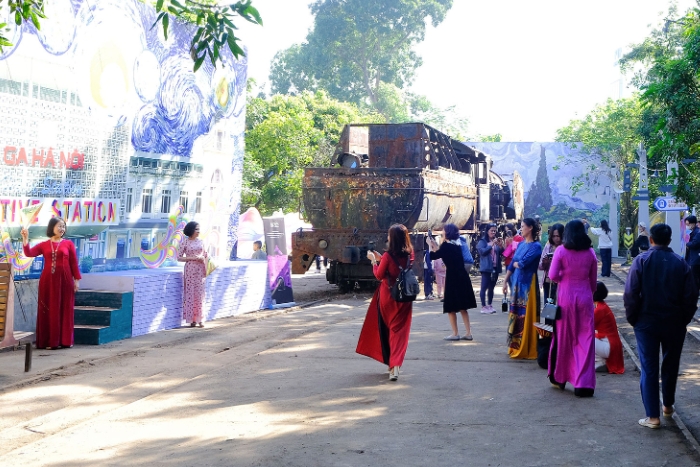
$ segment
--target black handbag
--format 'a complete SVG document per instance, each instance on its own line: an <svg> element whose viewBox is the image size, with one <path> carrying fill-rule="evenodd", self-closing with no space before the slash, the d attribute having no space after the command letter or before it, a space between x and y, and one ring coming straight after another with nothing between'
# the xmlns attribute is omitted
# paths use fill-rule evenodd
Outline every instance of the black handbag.
<svg viewBox="0 0 700 467"><path fill-rule="evenodd" d="M544 306L540 315L542 319L549 320L556 320L560 319L561 315L561 311L559 306L553 301L551 297L552 288L552 282L550 282L549 293ZM548 270L545 273L545 282L548 275Z"/></svg>

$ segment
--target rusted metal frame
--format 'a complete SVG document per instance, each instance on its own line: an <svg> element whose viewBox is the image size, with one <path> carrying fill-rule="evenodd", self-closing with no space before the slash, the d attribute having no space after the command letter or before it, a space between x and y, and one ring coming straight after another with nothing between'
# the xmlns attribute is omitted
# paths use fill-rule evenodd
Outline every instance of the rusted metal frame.
<svg viewBox="0 0 700 467"><path fill-rule="evenodd" d="M456 159L456 154L453 149L451 143L447 140L448 136L438 131L438 136L440 140L442 146L447 153L447 157L453 170L461 172L461 165Z"/></svg>

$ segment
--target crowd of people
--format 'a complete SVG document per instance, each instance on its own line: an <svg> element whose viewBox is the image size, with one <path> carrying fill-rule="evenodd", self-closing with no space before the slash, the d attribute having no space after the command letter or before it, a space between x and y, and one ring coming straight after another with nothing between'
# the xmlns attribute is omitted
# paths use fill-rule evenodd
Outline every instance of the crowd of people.
<svg viewBox="0 0 700 467"><path fill-rule="evenodd" d="M541 225L537 219L524 218L518 228L510 223L499 236L498 225L487 225L476 244L479 261L481 314L493 314L494 289L505 266L502 290L504 298L502 311L509 313L506 331L508 354L511 359L537 359L554 387L563 390L571 383L577 397L592 397L596 390L596 371L619 375L625 371L623 351L614 313L606 302L608 290L604 282L598 280L598 261L589 232L597 237L602 265L600 277L611 276L611 249L616 235L604 219L598 227L591 227L586 219L571 220L565 225L557 223L550 226L544 248L540 242ZM688 216L686 223L690 238L684 259L670 250L671 227L658 223L647 233L645 224L639 223L640 240L625 289L624 302L627 319L634 329L642 370L640 386L647 417L639 420L640 426L659 428L659 347L663 348L663 362L661 366L662 411L665 416L672 416L678 370L686 327L696 311L700 276L700 229L694 216ZM356 351L388 365L391 380L397 380L408 344L412 310L412 301L400 303L392 299L391 288L395 287L402 271L411 267L415 257L409 235L403 224L389 228L387 252L381 255L373 251L367 253L380 284L368 309ZM444 279L438 283L438 298L444 293L443 312L448 315L451 332L444 341L474 340L468 310L478 307L468 270L474 262L456 225L446 223L439 241L429 234L423 261L425 298L433 300L432 283L439 270L444 270ZM556 307L556 316L540 324L540 313L544 302ZM466 333L460 336L457 314L462 317Z"/></svg>

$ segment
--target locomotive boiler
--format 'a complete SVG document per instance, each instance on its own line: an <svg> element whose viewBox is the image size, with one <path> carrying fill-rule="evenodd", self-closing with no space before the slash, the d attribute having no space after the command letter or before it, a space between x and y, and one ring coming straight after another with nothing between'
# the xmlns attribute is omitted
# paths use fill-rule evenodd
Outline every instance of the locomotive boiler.
<svg viewBox="0 0 700 467"><path fill-rule="evenodd" d="M518 217L518 203L513 200L513 182L507 182L491 170L491 161L488 155L459 142L423 123L402 124L354 124L345 126L332 160L332 167L305 169L303 181L303 201L305 217L313 225L313 229L302 229L292 234L292 273L306 273L318 255L329 259L326 280L344 289L375 282L371 264L366 258L367 251L374 248L382 254L386 247L388 227L399 222L408 228L416 254L415 271L421 278L426 235L429 229L440 231L447 222L457 225L466 234L476 237L482 224L492 222L500 223Z"/></svg>

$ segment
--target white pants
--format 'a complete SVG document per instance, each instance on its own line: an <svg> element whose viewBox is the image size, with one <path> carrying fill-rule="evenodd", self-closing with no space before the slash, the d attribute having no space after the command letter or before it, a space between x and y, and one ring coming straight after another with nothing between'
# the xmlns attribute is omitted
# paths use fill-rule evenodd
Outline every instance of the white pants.
<svg viewBox="0 0 700 467"><path fill-rule="evenodd" d="M604 360L608 358L610 354L610 345L607 337L601 339L595 339L595 353L597 357Z"/></svg>

